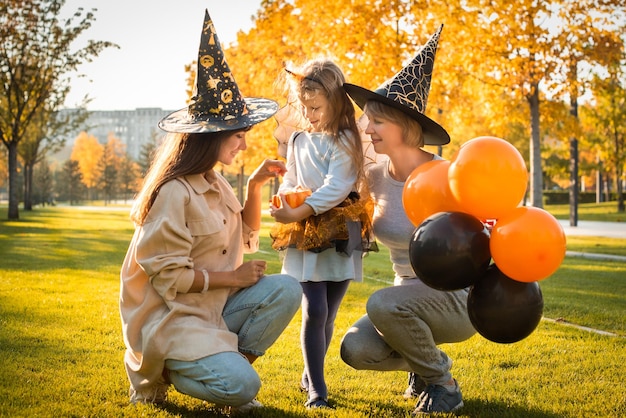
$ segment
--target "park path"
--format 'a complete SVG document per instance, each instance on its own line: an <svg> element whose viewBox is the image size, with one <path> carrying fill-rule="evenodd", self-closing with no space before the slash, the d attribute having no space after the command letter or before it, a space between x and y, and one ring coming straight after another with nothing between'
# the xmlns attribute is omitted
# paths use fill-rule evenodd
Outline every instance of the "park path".
<svg viewBox="0 0 626 418"><path fill-rule="evenodd" d="M570 226L569 220L559 220L559 222L563 228L566 236L598 236L612 238L617 238L626 239L626 222L611 222L589 221L578 221L576 226Z"/></svg>
<svg viewBox="0 0 626 418"><path fill-rule="evenodd" d="M626 222L610 222L588 221L578 221L577 226L570 226L569 220L558 220L567 236L588 236L626 239ZM569 256L600 260L609 260L626 262L626 256L579 252L571 251L567 251L565 255Z"/></svg>

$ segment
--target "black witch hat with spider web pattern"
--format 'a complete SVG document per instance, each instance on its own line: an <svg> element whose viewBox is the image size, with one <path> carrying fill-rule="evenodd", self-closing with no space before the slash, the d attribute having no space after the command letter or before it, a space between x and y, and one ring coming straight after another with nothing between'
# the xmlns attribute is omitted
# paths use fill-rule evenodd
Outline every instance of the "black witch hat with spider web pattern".
<svg viewBox="0 0 626 418"><path fill-rule="evenodd" d="M369 90L353 84L345 83L344 88L348 94L362 110L369 99L380 102L400 110L418 121L422 127L425 145L444 145L450 142L450 138L445 129L424 114L427 102L436 52L440 34L444 25L441 25L439 29L435 32L410 63L389 80L374 91Z"/></svg>

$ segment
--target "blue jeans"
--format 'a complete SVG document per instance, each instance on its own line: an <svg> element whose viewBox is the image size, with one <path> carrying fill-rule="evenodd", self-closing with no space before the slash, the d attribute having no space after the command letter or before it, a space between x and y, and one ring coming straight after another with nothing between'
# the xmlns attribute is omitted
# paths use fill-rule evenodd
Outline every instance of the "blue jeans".
<svg viewBox="0 0 626 418"><path fill-rule="evenodd" d="M459 342L470 338L475 332L467 312L467 290L447 291L434 290L416 278L413 284L384 288L371 295L366 306L367 315L358 320L346 334L341 343L341 356L344 362L356 369L387 371L391 370L414 372L428 384L443 385L451 379L452 360L436 346L439 344Z"/></svg>
<svg viewBox="0 0 626 418"><path fill-rule="evenodd" d="M260 356L273 344L287 326L300 306L302 291L300 283L290 276L279 274L264 277L255 285L241 290L231 296L227 301L223 311L223 317L229 329L238 335L239 352L223 352L192 361L166 360L166 367L169 372L169 379L178 391L209 402L221 405L239 406L249 402L255 398L261 386L260 378L250 363L241 353L247 353Z"/></svg>

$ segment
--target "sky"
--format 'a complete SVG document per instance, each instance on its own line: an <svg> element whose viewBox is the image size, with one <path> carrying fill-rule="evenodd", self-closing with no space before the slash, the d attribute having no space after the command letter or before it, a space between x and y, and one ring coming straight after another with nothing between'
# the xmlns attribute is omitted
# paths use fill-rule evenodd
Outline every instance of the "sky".
<svg viewBox="0 0 626 418"><path fill-rule="evenodd" d="M61 16L67 16L82 6L86 11L96 7L95 21L74 46L78 49L88 39L114 42L121 49L107 48L92 62L81 65L78 72L86 77L72 76L71 89L65 103L66 108L76 107L86 94L92 99L88 106L88 110L132 110L143 107L157 107L167 110L175 110L185 107L187 97L185 81L187 76L183 67L197 58L205 9L207 9L214 23L220 41L225 45L234 41L239 30L246 32L252 27L252 17L260 7L261 0L179 0L173 1L151 0L66 0Z"/></svg>

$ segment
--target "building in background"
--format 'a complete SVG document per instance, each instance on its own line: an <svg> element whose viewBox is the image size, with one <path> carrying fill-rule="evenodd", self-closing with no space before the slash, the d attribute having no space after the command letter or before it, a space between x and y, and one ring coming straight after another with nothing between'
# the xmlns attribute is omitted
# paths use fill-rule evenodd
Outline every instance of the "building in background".
<svg viewBox="0 0 626 418"><path fill-rule="evenodd" d="M165 134L157 125L162 118L174 111L158 108L138 108L134 110L122 110L90 111L89 116L83 128L69 136L66 143L64 154L71 151L75 140L79 133L83 131L92 136L96 137L100 143L106 144L110 135L117 137L126 147L127 154L134 159L138 159L143 145Z"/></svg>

